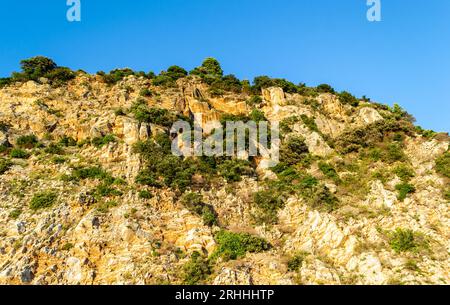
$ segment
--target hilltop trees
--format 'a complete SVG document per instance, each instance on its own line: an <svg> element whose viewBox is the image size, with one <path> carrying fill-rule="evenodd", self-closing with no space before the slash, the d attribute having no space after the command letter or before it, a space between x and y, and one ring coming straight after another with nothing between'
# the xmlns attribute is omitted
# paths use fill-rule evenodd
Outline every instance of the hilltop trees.
<svg viewBox="0 0 450 305"><path fill-rule="evenodd" d="M259 77L255 77L253 82L252 91L254 94L258 94L262 91L260 90L270 87L280 87L287 93L297 93L299 88L294 84L284 79L275 78L271 78L267 76L257 76Z"/></svg>
<svg viewBox="0 0 450 305"><path fill-rule="evenodd" d="M23 60L21 61L21 65L24 76L25 75L31 78L36 78L41 77L53 70L57 68L57 64L52 60L48 58L42 56L38 56L29 59Z"/></svg>
<svg viewBox="0 0 450 305"><path fill-rule="evenodd" d="M209 57L204 60L201 66L194 69L190 72L193 75L197 75L201 77L203 79L208 81L214 80L223 76L223 71L220 64L216 59Z"/></svg>
<svg viewBox="0 0 450 305"><path fill-rule="evenodd" d="M5 78L1 80L0 85L6 85L10 83L15 81L24 82L32 80L35 81L39 81L43 78L46 78L51 84L56 85L61 85L66 82L74 78L75 78L75 73L67 67L61 67L56 64L53 60L46 57L41 56L38 56L27 59L20 61L21 67L21 72L13 72L10 78Z"/></svg>
<svg viewBox="0 0 450 305"><path fill-rule="evenodd" d="M157 86L170 87L175 87L176 85L176 81L179 79L184 77L188 75L187 71L183 68L175 65L168 68L167 71L163 71L157 76L153 79L153 84Z"/></svg>
<svg viewBox="0 0 450 305"><path fill-rule="evenodd" d="M211 86L210 90L211 96L218 96L222 95L226 92L231 92L238 93L242 92L243 85L241 81L234 75L230 74L225 76L222 68L220 64L216 59L212 58L206 58L203 62L201 66L197 67L190 72L191 75L196 75L200 77L204 82Z"/></svg>
<svg viewBox="0 0 450 305"><path fill-rule="evenodd" d="M359 106L359 99L345 91L339 93L333 89L330 85L322 84L315 87L309 87L302 83L297 85L283 78L273 78L265 75L255 77L252 84L249 80L241 80L233 74L225 75L219 60L209 57L203 61L201 65L193 69L189 72L180 66L174 65L156 75L152 72L146 73L142 71L135 71L129 68L114 69L108 73L102 71L96 72L107 85L115 85L129 76L141 77L150 80L153 85L165 88L177 88L177 80L191 75L200 77L203 82L209 85L209 93L211 97L218 97L230 93L238 94L243 93L255 97L248 103L254 106L260 103L257 99L261 94L261 90L270 87L281 87L285 93L291 94L296 93L301 95L314 97L322 93L326 93L335 94L342 103L354 106ZM75 77L77 73L66 67L58 66L55 61L47 57L41 56L37 56L21 61L21 72L16 72L12 73L11 77L4 78L0 78L0 88L9 85L14 82L25 82L31 80L38 82L47 82L54 86L59 86L63 85ZM408 115L399 107L394 108L391 110L397 117L404 117ZM141 96L148 97L152 96L151 90L147 88L142 92Z"/></svg>

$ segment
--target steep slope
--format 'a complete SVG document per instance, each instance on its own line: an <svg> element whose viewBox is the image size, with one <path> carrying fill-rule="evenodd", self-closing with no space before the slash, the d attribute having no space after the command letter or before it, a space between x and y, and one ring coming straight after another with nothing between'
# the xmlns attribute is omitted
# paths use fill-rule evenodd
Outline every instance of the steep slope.
<svg viewBox="0 0 450 305"><path fill-rule="evenodd" d="M167 84L156 78L132 74L111 83L104 74L92 75L77 71L75 78L56 86L47 80L12 82L0 89L0 284L121 284L205 283L224 284L375 284L399 283L412 284L450 284L449 229L449 137L444 134L435 134L415 128L408 114L398 107L392 108L329 90L300 87L294 90L276 83L248 90L219 89L205 78L201 70L188 76L182 73ZM282 135L281 163L271 170L261 157L245 161L200 158L189 160L175 158L164 148L172 122L179 118L188 118L199 112L203 114L203 123L262 115L270 121L279 121Z"/></svg>

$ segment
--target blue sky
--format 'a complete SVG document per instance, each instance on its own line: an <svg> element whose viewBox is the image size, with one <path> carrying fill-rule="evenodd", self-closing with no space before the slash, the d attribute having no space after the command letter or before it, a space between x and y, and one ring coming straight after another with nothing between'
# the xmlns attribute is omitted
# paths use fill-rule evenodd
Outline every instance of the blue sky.
<svg viewBox="0 0 450 305"><path fill-rule="evenodd" d="M419 125L439 131L450 131L450 0L382 0L382 22L371 23L366 20L366 0L138 0L129 1L82 0L82 22L70 24L66 19L66 0L19 1L13 0L0 0L0 76L4 77L19 69L19 60L37 55L52 57L59 65L93 72L121 67L158 72L174 64L190 69L200 64L205 57L212 56L219 59L226 73L234 73L240 78L251 79L259 74L286 78L296 83L303 82L311 86L328 82L338 90L347 90L358 96L366 95L376 101L388 104L398 103L415 116Z"/></svg>

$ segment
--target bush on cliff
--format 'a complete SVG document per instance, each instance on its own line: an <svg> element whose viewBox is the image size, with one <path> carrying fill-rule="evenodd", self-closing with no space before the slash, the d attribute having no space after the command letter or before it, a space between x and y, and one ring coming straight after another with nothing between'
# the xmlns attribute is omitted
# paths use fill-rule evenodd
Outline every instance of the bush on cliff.
<svg viewBox="0 0 450 305"><path fill-rule="evenodd" d="M262 238L245 233L235 233L223 230L217 232L214 237L217 244L217 247L214 253L212 254L211 259L213 261L218 258L221 258L226 261L231 260L235 260L247 254L245 253L256 253L269 250L272 246Z"/></svg>
<svg viewBox="0 0 450 305"><path fill-rule="evenodd" d="M207 278L208 276L212 274L212 268L208 259L200 254L200 253L196 251L192 253L192 254L189 260L183 267L183 283L187 285L194 285L203 283Z"/></svg>
<svg viewBox="0 0 450 305"><path fill-rule="evenodd" d="M183 205L190 211L202 217L203 221L206 226L212 226L218 224L217 219L217 215L213 207L203 202L203 196L197 193L187 193L183 196L182 201Z"/></svg>
<svg viewBox="0 0 450 305"><path fill-rule="evenodd" d="M9 170L9 169L12 165L12 162L6 159L0 158L0 175L4 174L5 172Z"/></svg>
<svg viewBox="0 0 450 305"><path fill-rule="evenodd" d="M46 57L41 56L37 56L32 58L21 61L21 68L22 72L18 73L17 72L13 73L10 81L18 81L25 82L31 80L38 81L42 78L49 79L50 83L57 86L62 85L72 79L76 76L75 72L65 67L59 67L53 60Z"/></svg>
<svg viewBox="0 0 450 305"><path fill-rule="evenodd" d="M49 207L53 205L56 201L58 196L56 193L50 192L41 192L36 194L35 194L31 200L30 205L30 209L34 210L35 211Z"/></svg>
<svg viewBox="0 0 450 305"><path fill-rule="evenodd" d="M436 164L435 169L438 173L448 178L450 178L450 152L446 152L436 160Z"/></svg>

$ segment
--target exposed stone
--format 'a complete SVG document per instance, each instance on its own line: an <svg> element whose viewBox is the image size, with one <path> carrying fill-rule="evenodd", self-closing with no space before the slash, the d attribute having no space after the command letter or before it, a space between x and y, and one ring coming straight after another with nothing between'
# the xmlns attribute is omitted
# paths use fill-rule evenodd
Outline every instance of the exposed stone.
<svg viewBox="0 0 450 305"><path fill-rule="evenodd" d="M33 280L35 276L33 270L30 266L26 266L22 271L20 275L20 280L21 278L22 283L31 283Z"/></svg>
<svg viewBox="0 0 450 305"><path fill-rule="evenodd" d="M364 125L368 125L378 121L383 120L383 118L378 112L378 111L372 108L368 107L364 107L359 110L357 119L359 124Z"/></svg>
<svg viewBox="0 0 450 305"><path fill-rule="evenodd" d="M442 192L448 188L448 180L434 171L436 158L448 149L449 140L441 136L430 140L421 136L404 138L404 151L415 174L410 183L417 189L403 201L398 200L395 187L402 181L392 173L399 162L390 164L380 161L367 164L355 154L338 154L330 143L345 130L364 126L383 119L383 110L367 107L357 108L342 104L337 96L323 93L316 97L287 94L280 88L267 88L262 91L264 102L256 106L273 122L303 115L313 119L320 131L313 131L299 120L291 127L293 133L303 137L313 157L311 167L305 169L340 200L337 209L332 212L310 204L305 193L287 194L274 224L255 224L255 216L259 211L254 199L254 193L265 188L265 179L277 179L269 158L259 157L255 159L258 178L244 176L240 182L229 183L220 178L211 179L207 174L195 174L191 191L200 193L205 203L214 208L221 226L205 226L202 216L187 209L180 199L182 193L173 189L144 186L136 183L136 177L144 164L139 155L133 152L133 146L161 132L169 133L168 127L139 122L130 115L116 115L117 108L128 109L139 96L141 89L148 88L157 94L145 99L150 107L159 107L192 117L194 113L202 113L202 124L210 132L223 114L248 115L251 110L245 101L251 97L246 93L226 93L221 97L212 97L208 87L196 75L177 80L178 88L153 87L150 80L139 77L128 77L113 86L107 86L100 76L81 75L61 88L53 88L49 84L32 82L0 88L0 144L14 144L19 136L34 133L45 147L65 136L81 141L111 134L115 136L116 142L99 147L84 145L64 147L63 163L40 148L35 148L27 160L14 159L12 168L0 176L0 284L183 284L182 270L194 250L209 257L218 249L213 235L221 228L235 232L248 233L264 238L273 246L266 252L248 253L232 261L217 260L209 284L241 285L342 284L388 284L393 277L407 284L450 284L449 245L449 205ZM385 233L399 228L409 229L422 234L428 242L428 249L418 253L396 253L391 248ZM125 180L125 185L118 178L111 187L120 188L122 195L101 197L97 192L105 179L66 180L77 166L100 166L113 176ZM362 188L355 191L351 181L334 182L318 170L317 160L329 161L344 178L343 168L356 177ZM58 200L51 206L33 212L28 206L36 192L52 191L58 194ZM296 254L303 258L297 270L288 269L288 263ZM377 170L390 175L386 182L379 181L371 175ZM416 260L420 273L405 267L411 257ZM139 191L149 191L152 198L140 198ZM6 153L0 157L9 159Z"/></svg>

